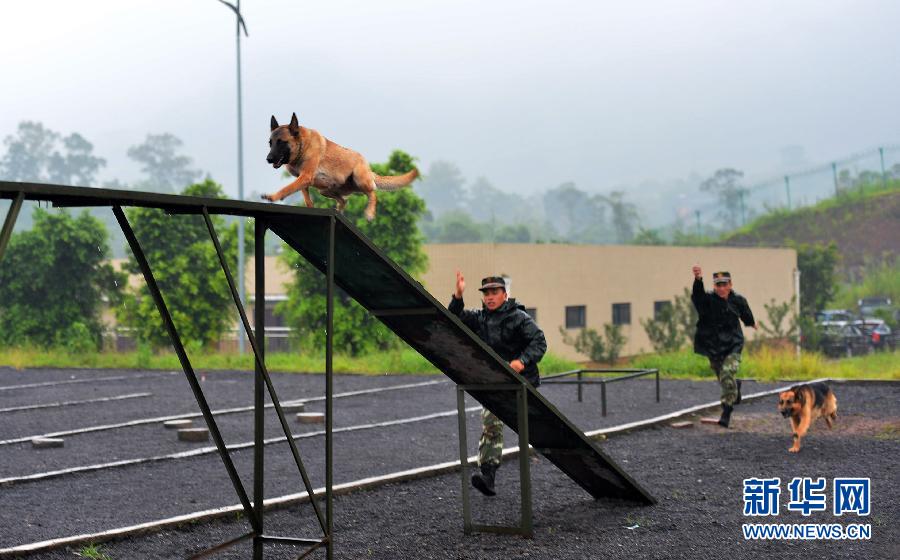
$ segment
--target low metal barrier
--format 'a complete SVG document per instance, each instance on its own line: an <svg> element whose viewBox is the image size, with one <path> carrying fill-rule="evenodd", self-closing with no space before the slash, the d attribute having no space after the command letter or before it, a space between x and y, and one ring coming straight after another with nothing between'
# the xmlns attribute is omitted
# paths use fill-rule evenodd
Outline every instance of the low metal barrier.
<svg viewBox="0 0 900 560"><path fill-rule="evenodd" d="M607 416L606 385L613 382L621 381L649 375L655 375L655 390L656 402L660 402L660 378L658 369L578 369L549 375L541 378L541 383L560 384L577 384L577 402L583 402L583 385L599 384L601 388L601 400L602 416ZM585 374L591 373L609 374L614 373L624 373L625 375L609 378L585 378ZM569 380L560 378L576 375L578 380Z"/></svg>

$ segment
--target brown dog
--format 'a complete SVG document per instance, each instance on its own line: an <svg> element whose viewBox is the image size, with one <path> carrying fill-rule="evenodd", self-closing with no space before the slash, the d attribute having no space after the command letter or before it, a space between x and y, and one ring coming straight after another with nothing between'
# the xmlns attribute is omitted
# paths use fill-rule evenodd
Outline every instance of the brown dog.
<svg viewBox="0 0 900 560"><path fill-rule="evenodd" d="M261 196L266 200L279 201L300 189L307 207L314 207L309 191L311 186L320 190L321 194L337 201L337 211L342 211L346 205L346 196L359 192L369 198L364 214L369 221L374 220L377 201L375 193L377 189L392 191L408 186L419 175L416 169L399 176L380 176L372 172L365 158L358 153L332 142L315 130L299 126L295 113L289 124L280 126L274 116L271 117L270 151L266 160L276 169L286 164L288 170L296 179L274 194Z"/></svg>
<svg viewBox="0 0 900 560"><path fill-rule="evenodd" d="M789 448L790 452L800 452L801 438L805 436L812 422L819 417L823 417L830 430L837 417L837 401L833 392L826 384L819 382L795 386L787 391L780 393L778 407L782 416L790 418L793 432L793 445Z"/></svg>

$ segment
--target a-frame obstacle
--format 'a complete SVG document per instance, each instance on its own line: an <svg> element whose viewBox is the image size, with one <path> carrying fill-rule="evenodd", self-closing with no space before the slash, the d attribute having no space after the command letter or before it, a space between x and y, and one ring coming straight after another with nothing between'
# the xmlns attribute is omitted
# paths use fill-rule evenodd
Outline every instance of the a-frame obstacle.
<svg viewBox="0 0 900 560"><path fill-rule="evenodd" d="M520 435L520 454L527 456L526 442L596 498L611 497L649 505L656 500L599 449L596 445L454 316L341 215L332 210L118 190L0 181L0 198L13 200L0 232L1 260L23 201L47 201L58 207L111 207L136 258L251 527L251 532L206 551L211 552L247 539L254 539L253 559L262 559L264 543L282 543L308 547L309 551L325 546L328 559L333 555L333 460L332 415L333 300L335 285L341 288L463 389ZM218 214L255 218L256 331L250 340L256 363L253 501L249 496L233 464L144 253L124 213L122 207L158 208L170 213L203 216L247 334L252 332L209 215ZM265 365L264 350L264 235L271 230L327 276L326 335L326 474L324 512L314 492ZM263 492L263 412L266 391L272 401L322 532L322 537L304 538L269 536L264 531ZM523 467L523 526L512 531L530 533L530 496L526 504L525 489L530 488L525 461ZM468 492L464 489L465 531L498 529L471 525L468 515ZM461 461L465 464L465 449L461 445Z"/></svg>

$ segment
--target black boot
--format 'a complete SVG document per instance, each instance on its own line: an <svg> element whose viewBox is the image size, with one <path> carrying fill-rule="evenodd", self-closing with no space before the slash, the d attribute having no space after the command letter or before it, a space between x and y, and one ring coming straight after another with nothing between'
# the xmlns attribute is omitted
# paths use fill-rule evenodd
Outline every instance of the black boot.
<svg viewBox="0 0 900 560"><path fill-rule="evenodd" d="M496 464L484 464L480 466L481 474L474 474L471 478L472 485L486 496L495 496L495 474L500 465Z"/></svg>
<svg viewBox="0 0 900 560"><path fill-rule="evenodd" d="M737 392L737 396L734 402L734 406L740 404L742 399L741 390L741 380L737 379L736 380Z"/></svg>
<svg viewBox="0 0 900 560"><path fill-rule="evenodd" d="M722 414L718 422L718 424L722 426L727 428L729 426L731 414L733 410L732 406L722 404Z"/></svg>

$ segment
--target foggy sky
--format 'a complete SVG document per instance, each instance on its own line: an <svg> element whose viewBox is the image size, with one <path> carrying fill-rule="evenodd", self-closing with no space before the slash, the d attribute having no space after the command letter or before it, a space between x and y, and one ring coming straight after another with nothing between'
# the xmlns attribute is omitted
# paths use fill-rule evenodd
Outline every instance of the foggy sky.
<svg viewBox="0 0 900 560"><path fill-rule="evenodd" d="M445 1L381 0L376 2L245 0L241 4L250 35L243 40L245 191L273 191L285 182L265 161L270 114L285 122L295 110L302 123L378 162L398 147L417 156L423 171L435 160L452 160L470 180L482 174L499 188L532 194L570 180L589 192L625 187L639 197L638 183L709 175L719 167L736 167L759 179L781 171L785 154L797 153L814 163L900 139L900 113L897 109L900 3L891 1L617 2ZM101 179L137 180L139 170L124 153L151 133L171 132L185 141L184 152L235 196L237 191L235 28L233 13L215 0L41 1L0 3L3 25L0 41L0 138L13 133L20 120L35 120L62 134L80 132L108 162Z"/></svg>

